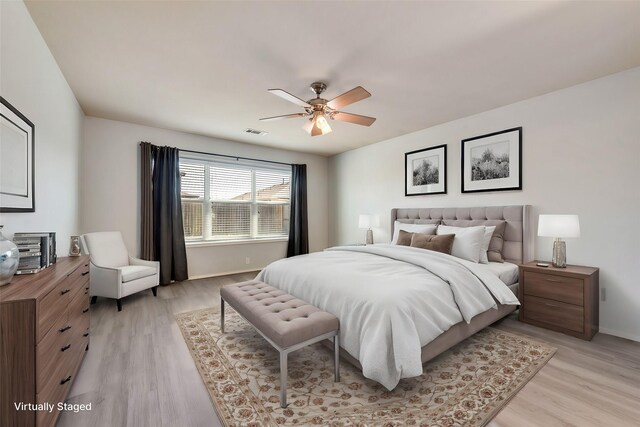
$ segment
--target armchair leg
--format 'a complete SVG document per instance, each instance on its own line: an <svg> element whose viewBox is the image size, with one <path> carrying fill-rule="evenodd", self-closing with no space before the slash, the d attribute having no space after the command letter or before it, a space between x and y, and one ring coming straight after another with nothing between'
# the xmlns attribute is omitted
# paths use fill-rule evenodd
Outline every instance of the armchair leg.
<svg viewBox="0 0 640 427"><path fill-rule="evenodd" d="M122 308L121 299L116 299L117 306L118 312L122 311Z"/></svg>
<svg viewBox="0 0 640 427"><path fill-rule="evenodd" d="M92 296L91 299L91 304L95 304L97 300L97 296Z"/></svg>
<svg viewBox="0 0 640 427"><path fill-rule="evenodd" d="M152 287L151 289L153 293L154 297L157 297L157 286Z"/></svg>

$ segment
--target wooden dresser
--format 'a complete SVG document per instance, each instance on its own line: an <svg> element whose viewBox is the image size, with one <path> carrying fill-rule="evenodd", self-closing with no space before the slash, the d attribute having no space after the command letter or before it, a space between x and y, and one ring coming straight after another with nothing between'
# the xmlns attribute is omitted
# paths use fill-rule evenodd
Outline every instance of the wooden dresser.
<svg viewBox="0 0 640 427"><path fill-rule="evenodd" d="M599 328L599 268L568 265L566 268L542 267L536 266L536 262L531 262L520 266L519 287L519 299L521 303L519 314L519 320L531 324L575 336L587 340L591 340Z"/></svg>
<svg viewBox="0 0 640 427"><path fill-rule="evenodd" d="M64 402L89 344L90 317L89 312L89 258L84 256L78 257L59 258L56 264L34 275L15 276L10 284L0 288L0 426L54 426L59 414L57 406L59 402ZM14 403L37 404L48 403L54 405L53 411L16 410Z"/></svg>

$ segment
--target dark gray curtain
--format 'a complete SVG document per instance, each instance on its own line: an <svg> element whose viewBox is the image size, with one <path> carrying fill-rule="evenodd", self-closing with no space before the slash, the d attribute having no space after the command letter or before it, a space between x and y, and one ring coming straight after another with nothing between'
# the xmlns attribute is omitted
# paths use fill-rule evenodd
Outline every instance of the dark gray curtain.
<svg viewBox="0 0 640 427"><path fill-rule="evenodd" d="M152 148L152 144L142 141L140 145L141 149L141 246L140 248L141 258L147 260L154 260L153 219L153 196L152 173L153 167Z"/></svg>
<svg viewBox="0 0 640 427"><path fill-rule="evenodd" d="M309 253L308 234L307 192L306 164L296 165L295 163L292 167L291 192L291 207L289 237L287 252L288 257Z"/></svg>
<svg viewBox="0 0 640 427"><path fill-rule="evenodd" d="M182 214L179 163L179 152L178 148L152 146L153 170L152 176L153 194L153 234L155 259L160 262L160 284L169 284L172 280L180 281L188 279L187 263Z"/></svg>

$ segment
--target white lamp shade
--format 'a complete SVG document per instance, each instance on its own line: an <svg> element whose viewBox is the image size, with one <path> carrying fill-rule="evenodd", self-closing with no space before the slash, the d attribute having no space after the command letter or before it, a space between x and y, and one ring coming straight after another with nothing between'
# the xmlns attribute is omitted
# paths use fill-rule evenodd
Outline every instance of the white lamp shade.
<svg viewBox="0 0 640 427"><path fill-rule="evenodd" d="M544 237L567 238L575 238L580 237L580 232L579 219L578 215L539 215L538 230L538 236Z"/></svg>
<svg viewBox="0 0 640 427"><path fill-rule="evenodd" d="M359 228L364 229L374 228L380 226L380 216L378 215L374 215L362 214L360 215L359 216Z"/></svg>
<svg viewBox="0 0 640 427"><path fill-rule="evenodd" d="M371 216L362 214L360 215L359 216L359 225L358 227L362 229L367 229L371 227Z"/></svg>

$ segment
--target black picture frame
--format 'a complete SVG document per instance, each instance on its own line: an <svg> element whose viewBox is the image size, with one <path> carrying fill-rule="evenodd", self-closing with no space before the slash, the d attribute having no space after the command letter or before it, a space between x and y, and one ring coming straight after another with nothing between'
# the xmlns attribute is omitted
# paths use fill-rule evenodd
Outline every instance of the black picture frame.
<svg viewBox="0 0 640 427"><path fill-rule="evenodd" d="M405 196L435 195L440 194L447 194L447 145L443 144L405 153ZM438 182L442 178L442 183L439 182L434 184L414 185L413 168L409 169L409 163L416 160L438 156ZM431 156L428 155L428 152L432 152ZM420 157L420 153L426 154Z"/></svg>
<svg viewBox="0 0 640 427"><path fill-rule="evenodd" d="M22 213L35 212L35 126L30 120L7 101L4 97L0 96L0 114L1 126L11 127L16 133L23 132L26 142L26 153L24 157L26 161L24 172L24 177L26 180L25 190L26 194L13 193L9 191L4 191L0 187L0 213ZM12 153L2 153L10 157ZM0 142L0 151L3 148Z"/></svg>
<svg viewBox="0 0 640 427"><path fill-rule="evenodd" d="M522 141L523 127L516 127L461 140L461 193L469 193L522 190ZM482 149L484 143L484 147L491 145L508 150L509 172L513 172L512 176L493 178L474 179L472 150ZM517 164L512 165L513 158L517 158ZM500 144L507 144L499 147Z"/></svg>

